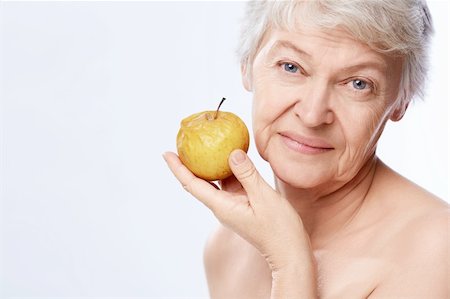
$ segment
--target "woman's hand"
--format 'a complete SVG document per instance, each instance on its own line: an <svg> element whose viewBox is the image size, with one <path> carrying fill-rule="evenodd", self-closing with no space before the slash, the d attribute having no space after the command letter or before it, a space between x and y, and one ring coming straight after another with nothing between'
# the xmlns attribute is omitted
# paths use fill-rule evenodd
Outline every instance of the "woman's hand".
<svg viewBox="0 0 450 299"><path fill-rule="evenodd" d="M229 160L230 167L233 172L234 176L221 182L222 191L214 184L201 179L192 174L181 162L176 154L169 152L164 155L165 160L173 173L185 189L209 208L223 225L227 226L257 248L266 259L273 273L291 269L298 264L310 265L312 255L308 236L303 227L302 222L298 214L289 202L264 181L246 154L240 150L236 150L231 153Z"/></svg>

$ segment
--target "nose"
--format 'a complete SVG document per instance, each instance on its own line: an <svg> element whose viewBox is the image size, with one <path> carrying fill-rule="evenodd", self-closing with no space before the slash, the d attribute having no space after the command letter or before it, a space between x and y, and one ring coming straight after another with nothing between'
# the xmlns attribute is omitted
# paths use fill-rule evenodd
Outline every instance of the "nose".
<svg viewBox="0 0 450 299"><path fill-rule="evenodd" d="M294 112L306 127L317 127L326 124L331 124L335 118L331 106L331 94L332 92L330 86L322 80L318 80L315 82L309 82L301 92L297 101L294 107Z"/></svg>

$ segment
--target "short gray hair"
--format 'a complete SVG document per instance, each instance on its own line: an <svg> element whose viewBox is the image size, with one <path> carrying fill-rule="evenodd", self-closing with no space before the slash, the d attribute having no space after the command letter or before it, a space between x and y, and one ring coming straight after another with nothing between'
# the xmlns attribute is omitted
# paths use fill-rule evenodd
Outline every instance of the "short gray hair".
<svg viewBox="0 0 450 299"><path fill-rule="evenodd" d="M240 63L247 66L247 71L250 72L253 61L258 51L265 33L271 28L295 30L297 22L322 28L332 28L340 26L347 30L353 37L379 52L403 57L403 72L398 95L398 104L406 104L416 96L423 98L425 81L428 67L427 49L433 28L430 12L424 0L299 0L257 0L248 2L243 23L238 52Z"/></svg>

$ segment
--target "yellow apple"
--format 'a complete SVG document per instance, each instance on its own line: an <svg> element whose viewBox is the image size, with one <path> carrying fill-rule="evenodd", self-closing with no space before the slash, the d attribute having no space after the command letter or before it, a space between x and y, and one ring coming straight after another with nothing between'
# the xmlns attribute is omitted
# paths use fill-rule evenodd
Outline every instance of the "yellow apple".
<svg viewBox="0 0 450 299"><path fill-rule="evenodd" d="M249 135L248 130L244 122L236 115L230 112L218 111L225 98L223 98L216 111L206 111L194 114L182 120L180 129L177 136L177 149L180 159L185 166L198 177L209 181L222 180L230 176L232 173L228 163L228 158L231 152L236 149L241 149L247 152L249 145Z"/></svg>

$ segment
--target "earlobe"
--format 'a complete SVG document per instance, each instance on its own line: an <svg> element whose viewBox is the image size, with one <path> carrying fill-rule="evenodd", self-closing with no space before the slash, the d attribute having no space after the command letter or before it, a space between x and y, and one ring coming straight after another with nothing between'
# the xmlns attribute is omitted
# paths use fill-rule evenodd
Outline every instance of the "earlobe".
<svg viewBox="0 0 450 299"><path fill-rule="evenodd" d="M391 115L390 119L393 121L400 121L403 117L408 107L409 103L409 102L407 103L402 103L395 109Z"/></svg>
<svg viewBox="0 0 450 299"><path fill-rule="evenodd" d="M242 82L245 89L250 92L252 91L249 75L247 69L247 63L242 63L241 66L241 70Z"/></svg>

